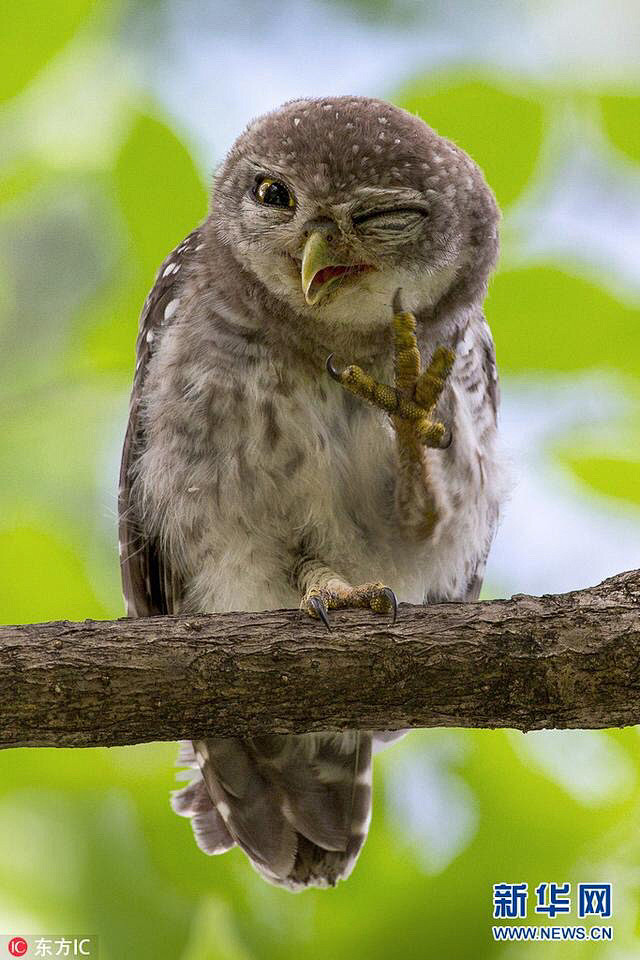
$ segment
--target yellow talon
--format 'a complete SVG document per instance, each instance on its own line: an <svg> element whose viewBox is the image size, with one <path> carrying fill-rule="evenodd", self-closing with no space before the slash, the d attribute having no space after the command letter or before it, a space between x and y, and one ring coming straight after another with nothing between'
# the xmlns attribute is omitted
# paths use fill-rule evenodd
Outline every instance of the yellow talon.
<svg viewBox="0 0 640 960"><path fill-rule="evenodd" d="M429 421L425 418L417 423L414 428L421 443L425 446L433 448L440 447L446 431L444 425L438 421Z"/></svg>
<svg viewBox="0 0 640 960"><path fill-rule="evenodd" d="M357 608L369 608L377 613L392 613L392 624L396 621L398 605L396 595L392 589L378 581L371 583L366 583L353 587L345 583L338 589L331 589L325 586L316 586L307 591L299 607L313 618L322 620L326 628L331 631L328 615L328 611L334 609ZM331 581L335 583L335 577Z"/></svg>
<svg viewBox="0 0 640 960"><path fill-rule="evenodd" d="M452 350L440 346L435 351L429 367L420 376L415 385L415 399L420 406L428 410L435 406L453 366L455 356Z"/></svg>
<svg viewBox="0 0 640 960"><path fill-rule="evenodd" d="M413 387L420 372L421 360L416 338L416 322L414 316L407 312L400 312L395 315L393 319L395 359L394 368L396 386L402 390L409 390Z"/></svg>
<svg viewBox="0 0 640 960"><path fill-rule="evenodd" d="M416 336L416 321L414 315L400 308L398 294L394 299L393 333L395 386L379 383L354 363L339 372L332 364L333 354L327 359L327 370L331 376L354 395L391 415L398 435L402 442L410 447L414 458L419 456L419 444L430 447L439 447L447 432L443 424L429 418L444 388L447 379L451 372L455 358L455 351L443 346L436 348L427 369L421 373L421 359Z"/></svg>

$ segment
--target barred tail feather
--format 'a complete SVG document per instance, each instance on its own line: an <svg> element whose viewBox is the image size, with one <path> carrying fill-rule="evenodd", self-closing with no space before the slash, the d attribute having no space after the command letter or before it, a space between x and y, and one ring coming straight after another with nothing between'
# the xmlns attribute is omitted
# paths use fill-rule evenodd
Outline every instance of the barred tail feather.
<svg viewBox="0 0 640 960"><path fill-rule="evenodd" d="M182 744L177 762L195 770L191 784L172 795L174 812L191 818L197 844L207 853L223 853L237 842L261 875L270 882L297 891L310 886L331 886L351 873L367 834L371 811L372 738L370 733L347 731L339 734L277 735L241 740L237 738L218 738Z"/></svg>
<svg viewBox="0 0 640 960"><path fill-rule="evenodd" d="M203 852L212 855L226 852L235 845L235 841L229 833L216 808L212 803L203 780L200 776L183 789L172 793L171 804L173 809L179 816L190 817L196 843Z"/></svg>
<svg viewBox="0 0 640 960"><path fill-rule="evenodd" d="M349 732L341 736L352 739L352 749L348 755L351 777L347 780L348 798L345 809L347 813L343 846L337 850L331 850L312 842L304 835L300 834L294 867L284 885L295 892L310 886L324 887L333 886L341 879L346 879L352 872L367 835L371 817L372 783L372 738L368 732Z"/></svg>

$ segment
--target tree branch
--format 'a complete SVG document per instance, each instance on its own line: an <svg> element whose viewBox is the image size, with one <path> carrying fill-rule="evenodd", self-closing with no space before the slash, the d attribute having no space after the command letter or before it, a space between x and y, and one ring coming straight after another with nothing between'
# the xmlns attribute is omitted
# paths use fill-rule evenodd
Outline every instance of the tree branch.
<svg viewBox="0 0 640 960"><path fill-rule="evenodd" d="M366 611L333 612L333 633L295 610L75 623L66 622L0 627L0 746L90 746L275 732L292 733L346 728L381 729L442 726L537 728L596 728L640 724L640 570L617 575L594 588L541 598L519 595L508 600L401 607L394 628L389 619Z"/></svg>

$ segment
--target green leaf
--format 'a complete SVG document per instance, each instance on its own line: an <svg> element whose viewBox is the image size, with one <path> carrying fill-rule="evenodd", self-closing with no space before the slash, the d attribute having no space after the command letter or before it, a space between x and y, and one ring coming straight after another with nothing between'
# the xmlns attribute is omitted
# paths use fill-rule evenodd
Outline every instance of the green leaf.
<svg viewBox="0 0 640 960"><path fill-rule="evenodd" d="M425 74L412 80L392 98L394 103L417 114L440 134L452 140L470 154L482 169L501 206L505 207L512 203L530 179L536 164L545 128L545 115L542 103L534 97L508 92L493 78L471 72L451 74L447 73Z"/></svg>
<svg viewBox="0 0 640 960"><path fill-rule="evenodd" d="M23 200L41 183L43 176L43 171L41 167L30 159L17 166L1 172L0 177L0 207L7 205L16 204Z"/></svg>
<svg viewBox="0 0 640 960"><path fill-rule="evenodd" d="M235 929L233 913L230 907L222 901L208 897L201 905L194 918L188 944L180 960L251 960L251 956L242 943Z"/></svg>
<svg viewBox="0 0 640 960"><path fill-rule="evenodd" d="M87 310L83 311L80 327L73 351L69 355L69 371L80 376L90 376L104 372L125 373L129 387L135 364L135 346L139 316L147 293L153 282L138 271L129 269L121 260L118 265L123 268L118 288L112 286Z"/></svg>
<svg viewBox="0 0 640 960"><path fill-rule="evenodd" d="M0 102L13 97L25 87L54 54L65 46L88 15L97 5L96 0L67 0L63 3L50 3L43 0L22 0L3 4L0 34Z"/></svg>
<svg viewBox="0 0 640 960"><path fill-rule="evenodd" d="M0 623L28 623L61 619L78 620L89 617L100 619L109 615L97 600L86 575L83 562L77 551L68 543L46 530L26 527L20 527L0 533Z"/></svg>
<svg viewBox="0 0 640 960"><path fill-rule="evenodd" d="M410 24L417 21L421 27L424 11L421 4L417 4L414 0L330 0L337 7L344 7L366 21L381 23L386 26Z"/></svg>
<svg viewBox="0 0 640 960"><path fill-rule="evenodd" d="M115 176L116 195L128 228L132 254L147 284L151 286L157 268L170 251L203 220L207 211L207 193L187 148L164 122L147 115L140 114L135 117L129 136L123 146L116 165Z"/></svg>
<svg viewBox="0 0 640 960"><path fill-rule="evenodd" d="M586 456L559 454L558 458L568 466L581 483L602 494L636 504L640 504L640 460L628 460L609 457Z"/></svg>
<svg viewBox="0 0 640 960"><path fill-rule="evenodd" d="M615 146L627 154L637 162L640 162L640 97L629 95L604 95L600 99L603 123L606 133Z"/></svg>
<svg viewBox="0 0 640 960"><path fill-rule="evenodd" d="M138 318L147 293L152 287L157 270L164 259L205 217L207 212L207 192L187 148L164 122L145 114L137 114L116 162L112 189L124 223L124 236L117 238L124 250L115 267L111 282L83 315L81 335L72 359L75 371L93 372L116 371L130 373L133 367Z"/></svg>
<svg viewBox="0 0 640 960"><path fill-rule="evenodd" d="M640 352L638 348L638 331L640 327L640 310L625 305L595 284L552 267L536 267L500 272L491 282L485 312L494 335L500 369L505 372L539 371L570 372L589 369L607 369L640 375Z"/></svg>

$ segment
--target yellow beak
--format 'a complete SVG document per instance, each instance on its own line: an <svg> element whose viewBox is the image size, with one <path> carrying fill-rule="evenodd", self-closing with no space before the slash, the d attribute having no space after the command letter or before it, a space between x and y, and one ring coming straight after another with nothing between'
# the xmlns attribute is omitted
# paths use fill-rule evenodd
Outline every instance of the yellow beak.
<svg viewBox="0 0 640 960"><path fill-rule="evenodd" d="M322 231L317 230L312 232L305 243L302 260L301 275L302 287L306 301L310 305L316 304L325 293L340 280L340 276L331 276L311 289L315 278L319 271L332 266L341 266L328 244Z"/></svg>

